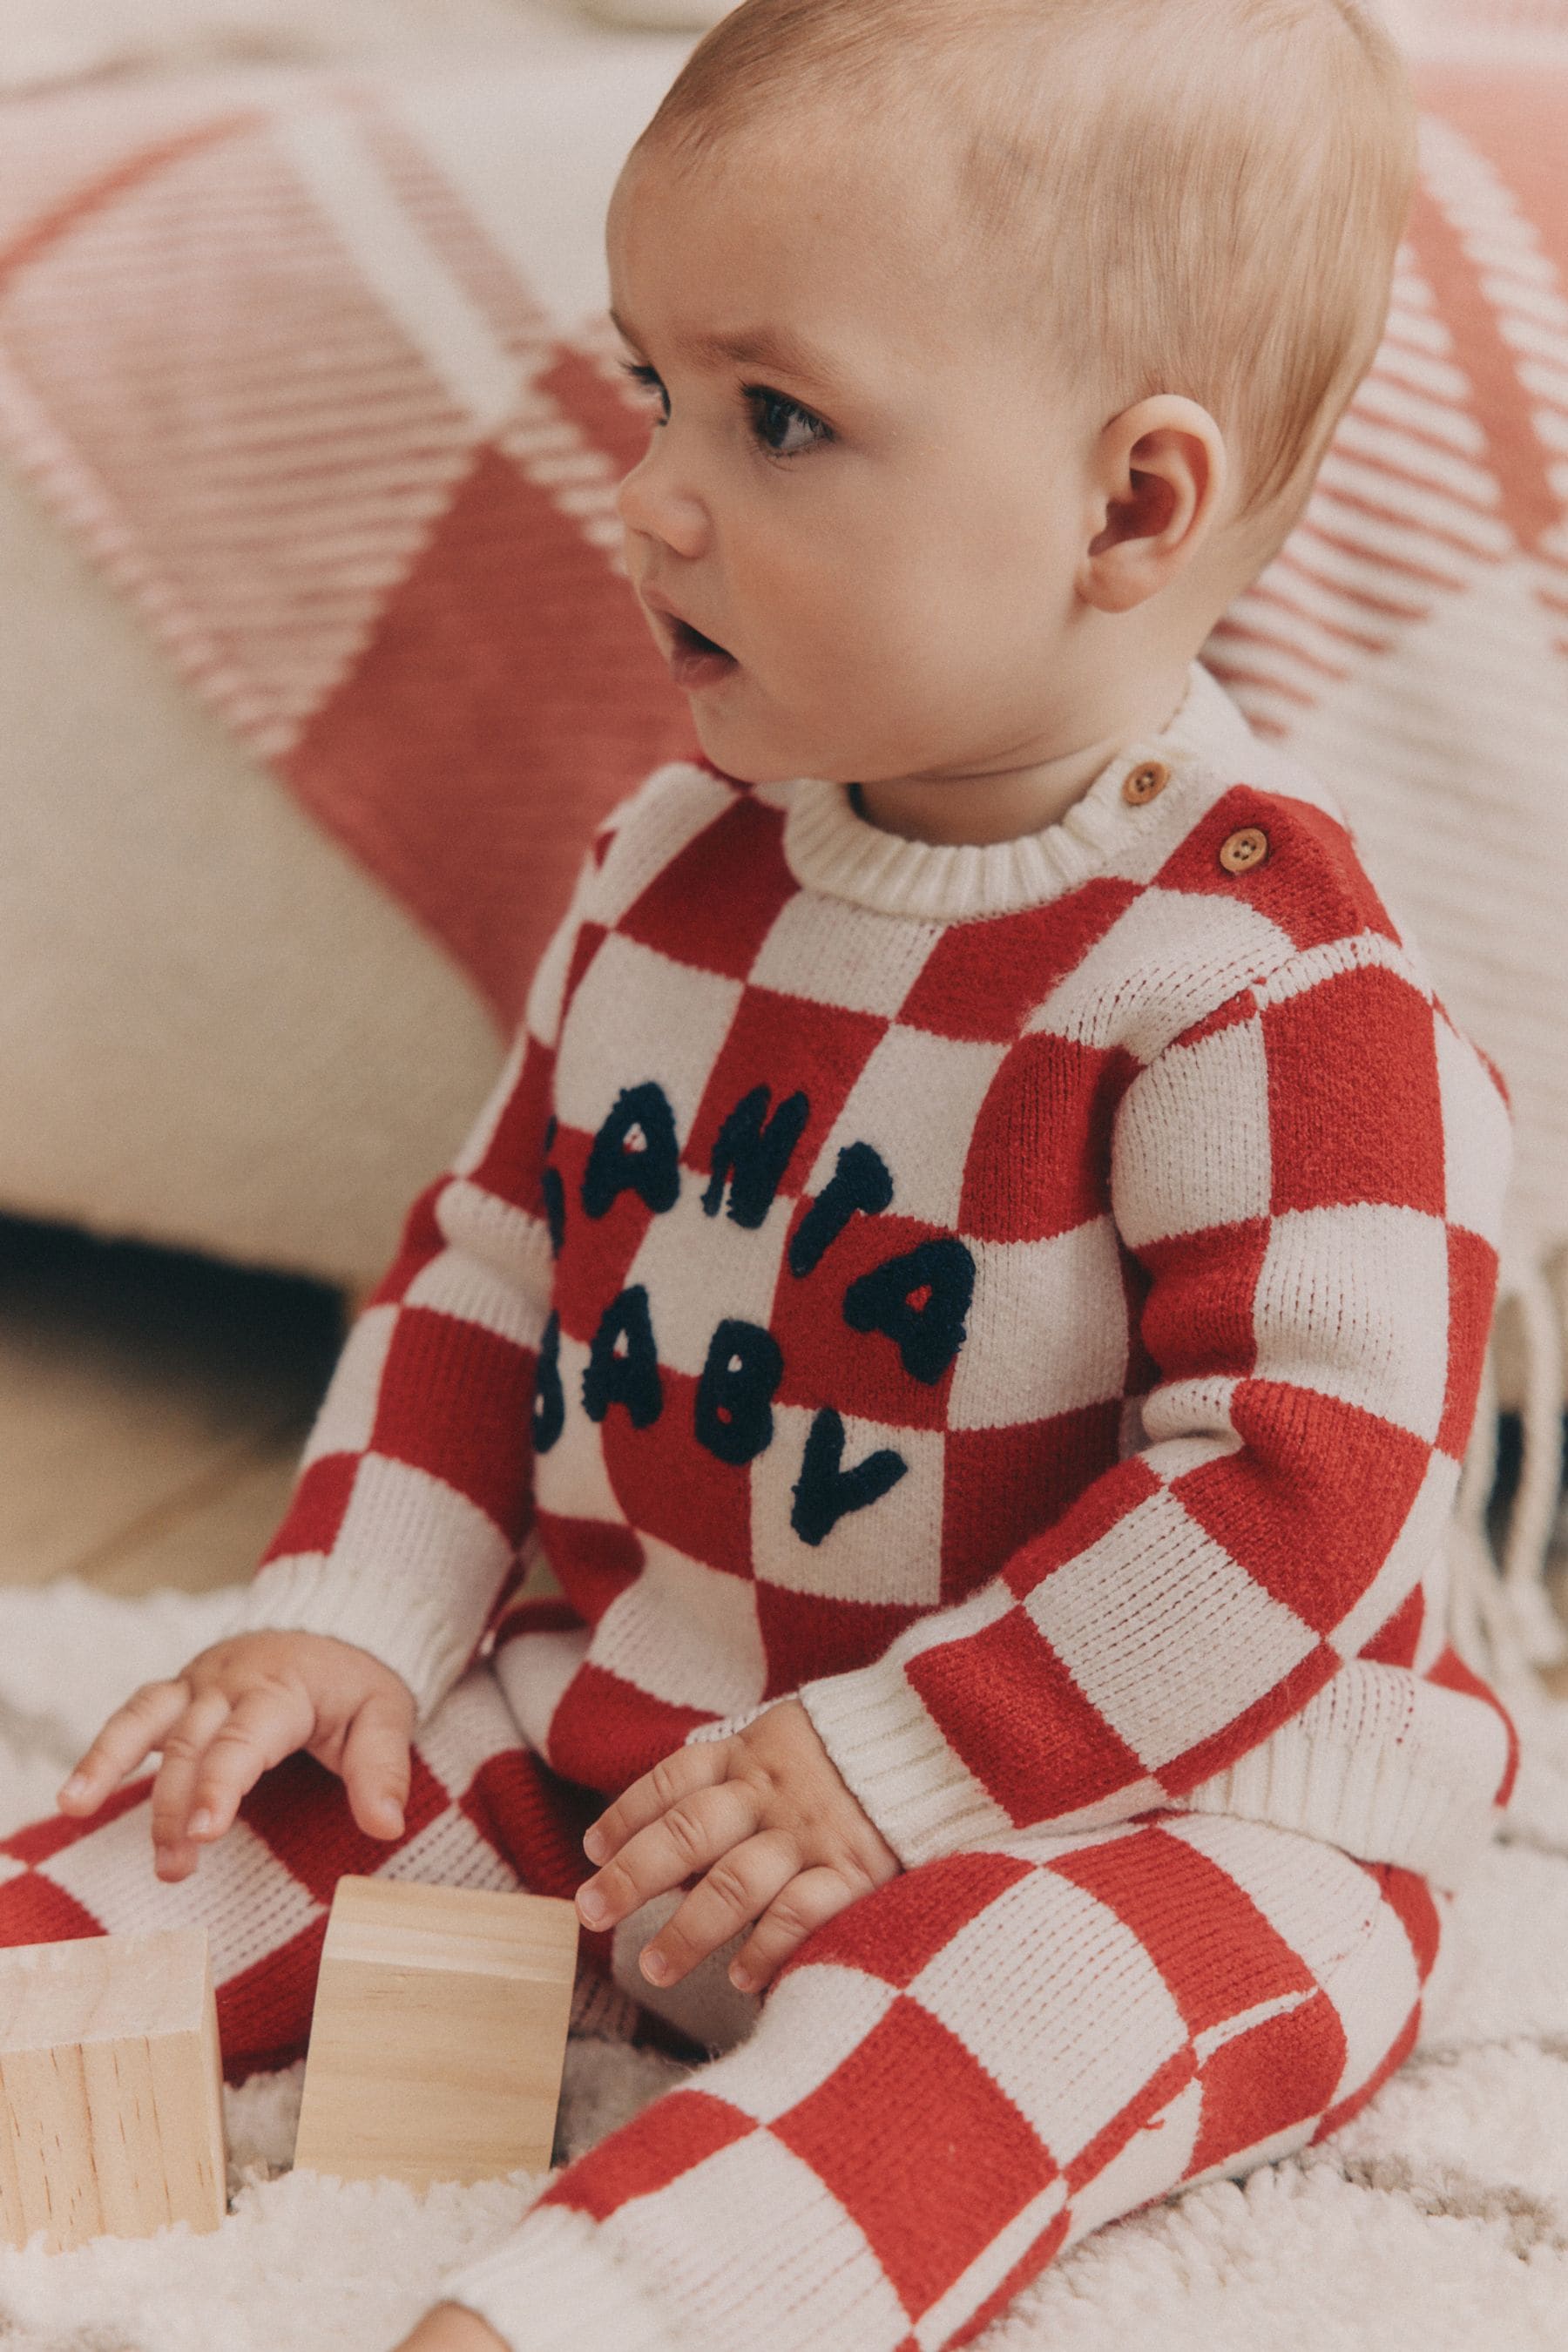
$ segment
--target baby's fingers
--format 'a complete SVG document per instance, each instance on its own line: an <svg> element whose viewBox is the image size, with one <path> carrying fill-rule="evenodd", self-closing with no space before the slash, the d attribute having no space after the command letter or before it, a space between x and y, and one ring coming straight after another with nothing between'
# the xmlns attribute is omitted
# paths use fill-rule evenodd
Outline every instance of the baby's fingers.
<svg viewBox="0 0 1568 2352"><path fill-rule="evenodd" d="M778 1833L765 1832L742 1841L725 1852L689 1893L639 1957L643 1971L653 1982L664 1984L677 1981L697 1964L753 1922L798 1881L799 1855L792 1841Z"/></svg>
<svg viewBox="0 0 1568 2352"><path fill-rule="evenodd" d="M195 1698L163 1739L163 1759L153 1784L150 1811L150 1823L158 1873L163 1878L184 1878L195 1868L196 1857L191 1844L189 1820L194 1780L213 1739L226 1721L230 1702L221 1691L206 1690Z"/></svg>
<svg viewBox="0 0 1568 2352"><path fill-rule="evenodd" d="M584 1850L592 1861L600 1864L617 1853L629 1838L662 1818L671 1807L700 1790L722 1781L726 1775L728 1742L701 1742L674 1750L632 1785L601 1814L584 1838Z"/></svg>
<svg viewBox="0 0 1568 2352"><path fill-rule="evenodd" d="M230 1706L220 1694L205 1694L227 1710L209 1729L209 1717L191 1743L195 1769L190 1780L166 1763L169 1784L169 1832L177 1837L185 1832L209 1843L222 1836L232 1823L241 1801L264 1773L305 1743L314 1727L314 1711L303 1692L292 1696L278 1686L248 1691ZM154 1832L161 1843L165 1832L159 1820L158 1791L154 1793ZM195 1730L201 1701L191 1712Z"/></svg>
<svg viewBox="0 0 1568 2352"><path fill-rule="evenodd" d="M615 1857L579 1887L576 1899L579 1916L593 1931L609 1927L655 1897L729 1858L731 1850L752 1837L757 1827L755 1794L737 1781L700 1789L692 1797L676 1801L665 1814L631 1836Z"/></svg>
<svg viewBox="0 0 1568 2352"><path fill-rule="evenodd" d="M841 1874L828 1866L816 1866L792 1877L758 1919L749 1937L734 1956L728 1972L740 1991L752 1992L763 1990L807 1937L854 1902L864 1890L854 1888Z"/></svg>
<svg viewBox="0 0 1568 2352"><path fill-rule="evenodd" d="M360 1706L351 1725L344 1744L341 1769L356 1822L368 1834L389 1838L402 1835L411 1778L409 1712L405 1703L373 1696Z"/></svg>
<svg viewBox="0 0 1568 2352"><path fill-rule="evenodd" d="M97 1811L125 1778L153 1750L162 1748L164 1738L192 1702L191 1686L181 1678L143 1685L106 1723L57 1795L57 1803L68 1813L87 1814Z"/></svg>

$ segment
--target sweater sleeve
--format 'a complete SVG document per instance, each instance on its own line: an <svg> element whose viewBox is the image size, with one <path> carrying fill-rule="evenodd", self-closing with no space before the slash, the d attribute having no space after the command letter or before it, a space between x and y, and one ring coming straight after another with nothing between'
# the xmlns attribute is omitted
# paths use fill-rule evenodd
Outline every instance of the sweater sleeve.
<svg viewBox="0 0 1568 2352"><path fill-rule="evenodd" d="M244 1597L231 1632L290 1628L330 1635L366 1649L403 1676L414 1694L422 1725L469 1664L531 1521L532 1397L538 1352L549 1311L552 1247L544 1164L556 1039L613 815L584 861L568 909L536 969L519 1034L488 1102L456 1159L414 1202L395 1259L354 1324L306 1445L289 1508Z"/></svg>
<svg viewBox="0 0 1568 2352"><path fill-rule="evenodd" d="M805 1684L799 1695L847 1783L906 1864L1026 1825L1068 1830L1113 1822L1186 1796L1268 1740L1392 1624L1419 1623L1420 1585L1440 1549L1472 1423L1493 1299L1510 1135L1501 1088L1389 940L1364 936L1300 953L1157 1053L1124 1090L1112 1135L1110 1211L1137 1294L1146 1368L1130 1452L965 1600L921 1617L868 1667Z"/></svg>

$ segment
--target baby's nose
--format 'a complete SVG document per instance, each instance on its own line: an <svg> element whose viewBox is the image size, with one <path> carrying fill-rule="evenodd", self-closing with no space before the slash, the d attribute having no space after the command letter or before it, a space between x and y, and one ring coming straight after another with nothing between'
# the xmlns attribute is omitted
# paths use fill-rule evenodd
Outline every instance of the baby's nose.
<svg viewBox="0 0 1568 2352"><path fill-rule="evenodd" d="M617 492L617 508L626 529L658 541L687 559L700 554L706 545L710 526L706 507L693 488L679 479L656 447L624 478Z"/></svg>

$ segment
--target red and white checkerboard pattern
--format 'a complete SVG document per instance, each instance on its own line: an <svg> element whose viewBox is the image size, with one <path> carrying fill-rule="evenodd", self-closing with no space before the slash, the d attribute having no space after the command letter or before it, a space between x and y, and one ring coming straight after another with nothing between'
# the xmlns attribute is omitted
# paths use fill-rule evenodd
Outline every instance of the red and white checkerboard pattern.
<svg viewBox="0 0 1568 2352"><path fill-rule="evenodd" d="M329 1774L302 1756L264 1778L192 1882L154 1882L143 1781L88 1823L39 1822L0 1847L0 1935L18 1942L180 1919L208 1922L229 2074L292 2057L305 2031L330 1893L344 1869L569 1894L597 1801L689 1734L795 1687L910 1867L810 1938L763 2004L732 2005L727 2055L563 2173L510 2242L443 2283L520 2346L724 2347L763 2325L780 2346L947 2352L1076 2238L1188 2179L1245 2172L1347 2121L1412 2047L1445 1898L1396 1860L1358 1862L1322 1825L1182 1810L1363 1671L1433 1699L1412 1746L1441 1800L1492 1748L1482 1811L1512 1776L1504 1717L1447 1649L1436 1547L1471 1410L1491 1286L1507 1123L1493 1080L1437 1006L1310 781L1247 734L1202 673L1174 729L1115 762L1035 860L878 843L832 787L744 791L698 767L662 771L602 835L536 985L509 1069L462 1155L413 1212L403 1254L350 1339L251 1616L354 1638L406 1673L422 1703L406 1836L391 1848L358 1833ZM934 1243L968 1252L975 1274L963 1339L933 1378L912 1372L894 1333L846 1319L847 1294L890 1255ZM737 1463L697 1434L706 1331L725 1321L771 1329L780 1351L771 1442ZM750 1223L700 1208L725 1114L759 1085L808 1103L773 1202ZM896 1451L905 1473L813 1543L792 1525L791 1488L817 1416L841 1411L849 1462ZM630 1286L647 1293L662 1409L583 1405L601 1318ZM658 1087L679 1150L672 1200L649 1176L657 1120L622 1137L612 1196L584 1200L595 1139L626 1087ZM795 1274L790 1244L856 1144L879 1156L892 1192ZM665 1899L589 1948L581 2017L627 2029L598 1969L627 1979ZM563 1598L501 1598L512 1559L541 1544ZM558 1318L561 1414L530 1458L551 1317ZM1170 766L1163 793L1134 808L1121 785L1151 752ZM1248 827L1268 836L1264 865L1232 875L1217 852ZM494 1659L461 1673L489 1625Z"/></svg>
<svg viewBox="0 0 1568 2352"><path fill-rule="evenodd" d="M482 2314L521 2352L611 2343L627 2352L713 2352L761 2341L785 2352L938 2352L970 2339L1055 2255L1093 2230L1187 2181L1246 2172L1341 2127L1410 2051L1439 1937L1440 1907L1421 1878L1260 1823L1164 1818L1043 1843L1024 1836L924 1864L852 1906L817 1933L775 1984L752 2036L569 2168L496 2252L447 2276L441 2292Z"/></svg>
<svg viewBox="0 0 1568 2352"><path fill-rule="evenodd" d="M1497 1083L1436 1002L1319 791L1199 671L1178 724L1153 743L1172 779L1148 807L1120 789L1150 745L1115 761L1044 850L945 851L875 834L835 786L741 787L700 766L662 770L604 833L536 984L512 1062L460 1160L414 1211L404 1253L353 1337L247 1619L355 1639L402 1672L428 1712L491 1629L499 1673L526 1737L568 1780L614 1795L678 1744L797 1693L864 1808L907 1864L1029 1824L1071 1829L1176 1801L1248 1808L1226 1776L1276 1735L1320 1748L1310 1798L1276 1773L1266 1816L1427 1871L1458 1866L1447 1811L1466 1802L1466 1854L1512 1779L1512 1727L1448 1646L1442 1541L1473 1412L1492 1295L1508 1123ZM802 1123L770 1202L746 1223L707 1192L723 1122L760 1087L774 1118L799 1096ZM716 1451L699 1405L719 1331L745 1328L778 1358L757 1443ZM973 1272L958 1338L928 1361L907 1340L937 1313L928 1258L910 1265L897 1314L855 1326L855 1287L915 1251L948 1253ZM892 1194L797 1269L795 1238L855 1148L882 1163ZM607 1197L590 1180L626 1090L653 1087L667 1122L665 1189L647 1176L662 1147L638 1125L619 1139ZM496 1598L517 1549L542 1546L565 1598ZM1218 852L1247 827L1266 833L1266 862L1232 874ZM591 1412L595 1362L652 1383ZM1374 1760L1365 1692L1394 1688L1401 1706ZM814 1476L837 1510L825 1533L802 1501ZM640 1344L622 1318L630 1298L648 1318Z"/></svg>

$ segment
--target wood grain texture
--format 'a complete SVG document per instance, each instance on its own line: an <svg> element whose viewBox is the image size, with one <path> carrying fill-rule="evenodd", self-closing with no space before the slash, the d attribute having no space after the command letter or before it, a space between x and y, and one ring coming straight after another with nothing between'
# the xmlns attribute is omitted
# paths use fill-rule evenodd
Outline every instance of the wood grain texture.
<svg viewBox="0 0 1568 2352"><path fill-rule="evenodd" d="M180 2220L197 2231L216 2231L226 2212L226 2166L216 2013L205 1929L185 1928L21 1947L0 1952L0 2234L19 2248L41 2229L47 2252L75 2248L100 2235L146 2237Z"/></svg>
<svg viewBox="0 0 1568 2352"><path fill-rule="evenodd" d="M319 1976L294 2163L346 2179L394 2178L421 2189L438 2179L466 2182L550 2168L579 1936L575 1909L563 1900L518 1894L437 1887L348 1874L338 1881Z"/></svg>

